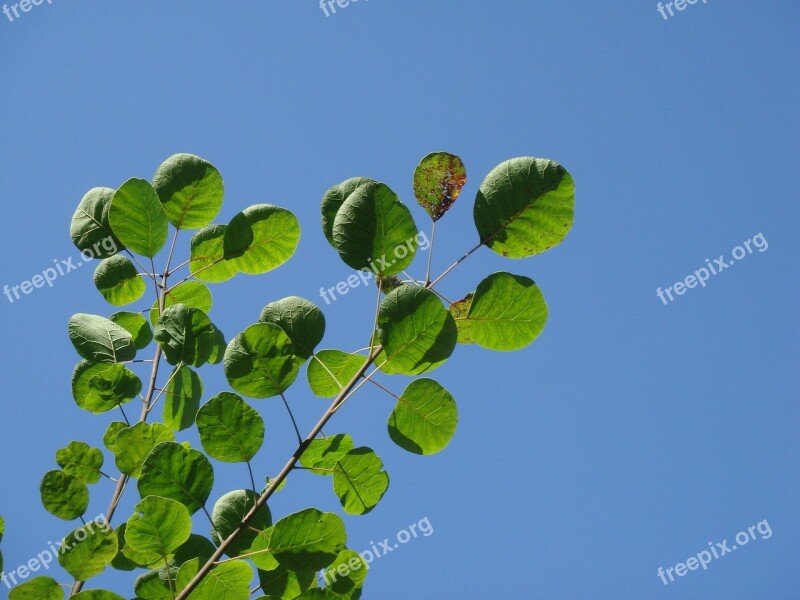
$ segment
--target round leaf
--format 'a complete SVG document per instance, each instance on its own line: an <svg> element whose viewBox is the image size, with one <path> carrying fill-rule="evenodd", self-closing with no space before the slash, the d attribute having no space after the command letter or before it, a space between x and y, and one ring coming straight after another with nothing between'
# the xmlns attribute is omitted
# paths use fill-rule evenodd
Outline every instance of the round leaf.
<svg viewBox="0 0 800 600"><path fill-rule="evenodd" d="M321 203L322 219L322 225L324 234L329 243L335 247L333 235L333 230L335 218L342 205L351 194L362 185L367 184L377 184L373 180L361 177L356 177L347 180L339 184L328 189L324 195Z"/></svg>
<svg viewBox="0 0 800 600"><path fill-rule="evenodd" d="M111 321L119 325L125 329L131 334L135 346L138 351L148 346L153 339L153 333L146 319L140 313L124 312L119 312L108 317Z"/></svg>
<svg viewBox="0 0 800 600"><path fill-rule="evenodd" d="M355 447L352 438L346 434L340 434L336 435L312 440L300 458L301 465L313 473L323 475L332 475L335 467L339 460Z"/></svg>
<svg viewBox="0 0 800 600"><path fill-rule="evenodd" d="M127 330L108 319L99 316L79 313L70 318L68 330L70 340L78 353L83 358L92 362L121 362L131 360L135 357L136 349L131 335Z"/></svg>
<svg viewBox="0 0 800 600"><path fill-rule="evenodd" d="M201 442L209 456L223 462L247 462L253 458L262 445L265 431L263 420L260 415L237 395L229 392L223 392L210 400L197 412L197 425Z"/></svg>
<svg viewBox="0 0 800 600"><path fill-rule="evenodd" d="M158 323L155 328L154 337L161 347L168 362L174 365L181 363L194 366L200 366L209 361L217 348L218 331L206 314L202 310L181 304L176 304L164 310Z"/></svg>
<svg viewBox="0 0 800 600"><path fill-rule="evenodd" d="M194 424L203 392L203 385L199 375L187 366L182 366L172 373L164 395L163 422L174 431L179 431L189 428Z"/></svg>
<svg viewBox="0 0 800 600"><path fill-rule="evenodd" d="M421 287L405 285L389 293L380 305L378 320L378 335L384 351L376 361L384 372L411 375L420 374L434 369L443 363L451 354L457 342L457 330L454 319L434 293Z"/></svg>
<svg viewBox="0 0 800 600"><path fill-rule="evenodd" d="M300 240L300 226L294 214L285 209L266 204L260 204L249 207L235 216L229 224L224 239L224 249L225 255L239 271L248 274L262 274L272 270L286 262L294 253Z"/></svg>
<svg viewBox="0 0 800 600"><path fill-rule="evenodd" d="M117 306L127 305L141 298L146 290L146 283L140 276L137 268L127 257L118 254L102 261L95 270L94 277L95 286L104 298L111 304Z"/></svg>
<svg viewBox="0 0 800 600"><path fill-rule="evenodd" d="M212 539L218 545L235 531L249 512L255 506L258 496L251 490L236 490L224 495L215 505L212 514ZM228 548L227 554L232 557L248 552L258 533L252 529L263 530L272 525L272 519L269 507L265 505L255 513L255 515L247 527Z"/></svg>
<svg viewBox="0 0 800 600"><path fill-rule="evenodd" d="M313 354L315 348L322 340L325 330L325 319L321 310L313 303L300 297L292 296L271 303L265 306L260 315L259 322L272 323L280 327L289 337L295 346L297 355L307 358Z"/></svg>
<svg viewBox="0 0 800 600"><path fill-rule="evenodd" d="M390 275L400 272L410 265L416 252L418 231L409 210L389 187L382 183L371 183L362 185L349 195L339 210L334 221L333 233L334 243L343 261L354 269L369 269L382 275Z"/></svg>
<svg viewBox="0 0 800 600"><path fill-rule="evenodd" d="M69 534L63 541L63 552L59 553L58 562L65 570L77 580L84 581L102 573L105 569L114 559L118 552L118 541L116 532L105 524L99 524L93 521Z"/></svg>
<svg viewBox="0 0 800 600"><path fill-rule="evenodd" d="M212 283L224 282L236 275L238 271L233 261L225 259L224 240L226 235L227 225L210 225L197 231L193 236L190 243L190 272L199 280Z"/></svg>
<svg viewBox="0 0 800 600"><path fill-rule="evenodd" d="M99 481L104 460L103 454L101 450L94 448L83 442L73 441L66 447L58 450L56 454L57 464L67 473L74 476L83 483L88 484L93 484Z"/></svg>
<svg viewBox="0 0 800 600"><path fill-rule="evenodd" d="M418 202L428 213L434 221L438 221L447 211L456 200L466 182L466 168L459 157L445 152L437 152L426 155L416 168L414 175L414 191Z"/></svg>
<svg viewBox="0 0 800 600"><path fill-rule="evenodd" d="M229 383L238 393L254 398L266 398L281 394L294 382L298 374L302 359L295 354L297 350L286 333L279 327L271 323L259 323L249 327L233 339L226 349L223 362L226 376Z"/></svg>
<svg viewBox="0 0 800 600"><path fill-rule="evenodd" d="M139 394L142 388L142 382L135 374L120 364L114 363L94 363L87 361L80 361L73 372L71 385L74 400L80 408L96 414L107 412L124 403L128 402Z"/></svg>
<svg viewBox="0 0 800 600"><path fill-rule="evenodd" d="M241 560L234 560L215 566L190 595L191 600L248 600L250 596L250 584L254 575L252 567L246 562Z"/></svg>
<svg viewBox="0 0 800 600"><path fill-rule="evenodd" d="M379 502L389 487L389 476L383 469L383 463L373 450L365 447L352 449L340 459L334 468L333 479L333 488L345 512L356 515L368 514Z"/></svg>
<svg viewBox="0 0 800 600"><path fill-rule="evenodd" d="M337 350L322 350L313 356L308 366L307 373L308 382L314 394L321 397L334 397L339 394L345 385L354 377L367 361L367 357L356 354L350 354Z"/></svg>
<svg viewBox="0 0 800 600"><path fill-rule="evenodd" d="M137 478L141 476L142 468L144 461L157 445L163 442L174 440L173 432L167 427L159 423L152 424L141 422L133 426L122 429L118 432L111 450L115 454L116 464L120 471L132 477Z"/></svg>
<svg viewBox="0 0 800 600"><path fill-rule="evenodd" d="M98 187L91 189L82 199L72 219L70 230L70 235L76 247L87 255L91 254L93 258L106 258L112 256L118 252L124 250L124 246L114 234L109 222L108 211L115 189Z"/></svg>
<svg viewBox="0 0 800 600"><path fill-rule="evenodd" d="M152 495L159 496L178 501L185 505L192 514L204 506L213 486L214 478L212 465L201 452L173 442L166 442L157 446L146 459L142 468L142 474L137 486L141 497Z"/></svg>
<svg viewBox="0 0 800 600"><path fill-rule="evenodd" d="M147 564L155 563L161 559L165 560L190 538L192 527L191 517L186 507L179 502L162 497L148 496L136 505L134 515L128 520L125 535L126 545L135 552L137 562L143 560Z"/></svg>
<svg viewBox="0 0 800 600"><path fill-rule="evenodd" d="M61 519L68 521L76 519L85 513L89 503L89 492L87 486L76 477L63 471L53 470L45 474L40 484L40 492L42 504L48 512Z"/></svg>
<svg viewBox="0 0 800 600"><path fill-rule="evenodd" d="M391 439L400 446L410 452L423 455L435 454L445 448L455 433L458 421L458 415L455 401L451 394L435 381L426 377L411 382L400 397L396 406L389 419L388 428Z"/></svg>
<svg viewBox="0 0 800 600"><path fill-rule="evenodd" d="M153 179L153 186L162 202L168 219L172 225L179 229L192 229L202 227L211 223L222 207L224 192L223 180L217 169L210 163L194 155L182 153L173 155L160 165Z"/></svg>
<svg viewBox="0 0 800 600"><path fill-rule="evenodd" d="M61 600L65 597L65 592L58 582L48 577L40 576L19 585L10 590L8 596L8 600Z"/></svg>
<svg viewBox="0 0 800 600"><path fill-rule="evenodd" d="M474 207L474 220L482 242L498 254L511 258L523 258L545 251L563 241L572 226L574 215L574 183L571 176L564 167L553 161L528 157L521 157L504 162L491 171L480 187Z"/></svg>
<svg viewBox="0 0 800 600"><path fill-rule="evenodd" d="M127 181L114 193L109 210L109 222L114 232L126 247L137 254L152 258L162 249L168 237L168 225L167 216L156 192L148 181L134 178Z"/></svg>
<svg viewBox="0 0 800 600"><path fill-rule="evenodd" d="M317 571L327 566L335 559L346 544L346 534L344 522L337 514L325 513L313 508L309 508L290 515L278 521L271 531L269 549L271 553L283 567L296 571Z"/></svg>

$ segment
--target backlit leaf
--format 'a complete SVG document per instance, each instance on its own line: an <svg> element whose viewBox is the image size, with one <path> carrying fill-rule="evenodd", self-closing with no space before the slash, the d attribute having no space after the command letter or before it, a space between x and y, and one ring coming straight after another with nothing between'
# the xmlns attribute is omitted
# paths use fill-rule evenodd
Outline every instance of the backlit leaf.
<svg viewBox="0 0 800 600"><path fill-rule="evenodd" d="M300 239L300 226L295 216L289 210L266 204L260 204L249 207L235 216L229 224L224 239L224 254L240 272L248 274L262 274L272 270L283 264L294 254Z"/></svg>
<svg viewBox="0 0 800 600"><path fill-rule="evenodd" d="M334 468L333 479L333 489L346 513L358 515L367 514L377 505L389 487L389 476L383 468L382 460L370 449L363 446L350 451L340 459Z"/></svg>
<svg viewBox="0 0 800 600"><path fill-rule="evenodd" d="M84 581L102 573L116 556L118 551L118 542L116 533L109 526L92 521L86 525L75 530L63 540L64 551L58 554L58 562L65 570L77 580Z"/></svg>
<svg viewBox="0 0 800 600"><path fill-rule="evenodd" d="M74 368L71 385L74 400L79 407L90 412L98 414L110 411L119 405L128 402L139 394L142 388L142 382L134 373L118 363L94 363L87 361L82 361Z"/></svg>
<svg viewBox="0 0 800 600"><path fill-rule="evenodd" d="M252 459L261 447L264 437L264 422L260 415L235 393L223 392L209 400L197 413L197 425L201 442L209 456L223 462L246 462Z"/></svg>
<svg viewBox="0 0 800 600"><path fill-rule="evenodd" d="M103 260L96 269L94 275L94 284L103 297L112 305L121 306L134 302L143 296L146 290L146 283L139 274L137 267L125 256L119 254Z"/></svg>
<svg viewBox="0 0 800 600"><path fill-rule="evenodd" d="M190 259L190 272L198 279L205 282L213 283L224 282L236 275L238 271L233 261L225 259L224 240L226 235L227 225L208 225L197 231L193 236L190 243L191 252Z"/></svg>
<svg viewBox="0 0 800 600"><path fill-rule="evenodd" d="M434 221L439 220L456 200L466 182L466 170L463 163L459 157L445 152L437 152L426 155L416 168L414 175L414 191L418 202L428 213Z"/></svg>
<svg viewBox="0 0 800 600"><path fill-rule="evenodd" d="M48 512L61 519L68 521L76 519L85 513L89 503L89 491L85 484L76 477L63 471L55 470L47 472L40 483L40 492L42 504Z"/></svg>
<svg viewBox="0 0 800 600"><path fill-rule="evenodd" d="M94 448L83 442L77 441L71 441L66 448L59 449L56 453L57 464L61 467L64 472L74 476L83 483L88 484L93 484L100 480L101 475L100 471L104 462L104 458L101 450Z"/></svg>
<svg viewBox="0 0 800 600"><path fill-rule="evenodd" d="M457 407L452 395L433 379L422 378L411 382L400 397L396 406L389 419L388 428L391 439L404 449L417 454L427 455L437 453L446 447L455 433L458 421Z"/></svg>
<svg viewBox="0 0 800 600"><path fill-rule="evenodd" d="M114 233L127 248L140 255L153 258L161 249L168 238L168 225L167 216L156 192L148 181L134 178L128 180L114 193L109 210L109 222Z"/></svg>
<svg viewBox="0 0 800 600"><path fill-rule="evenodd" d="M178 501L185 505L192 514L204 506L213 486L214 480L213 468L207 458L200 452L173 442L166 442L157 446L146 459L142 468L142 475L138 482L138 490L142 498L151 495L160 496Z"/></svg>
<svg viewBox="0 0 800 600"><path fill-rule="evenodd" d="M165 391L164 398L163 423L175 431L179 431L189 428L194 424L203 391L203 385L199 375L187 366L182 366L172 373Z"/></svg>
<svg viewBox="0 0 800 600"><path fill-rule="evenodd" d="M223 180L217 169L210 163L199 157L183 153L174 155L160 165L153 178L153 186L163 204L168 220L178 229L194 229L210 224L222 208L224 192Z"/></svg>
<svg viewBox="0 0 800 600"><path fill-rule="evenodd" d="M133 516L128 520L125 535L126 545L134 551L138 562L143 560L147 564L155 563L160 559L165 560L190 538L192 526L191 517L186 507L177 501L155 496L148 496L137 504Z"/></svg>
<svg viewBox="0 0 800 600"><path fill-rule="evenodd" d="M367 361L366 356L355 354L350 354L337 350L321 350L312 357L307 370L307 376L309 384L314 394L321 397L334 397L338 395L346 384L354 377Z"/></svg>
<svg viewBox="0 0 800 600"><path fill-rule="evenodd" d="M296 355L297 351L287 334L279 327L271 323L259 323L251 326L232 340L225 351L224 368L228 382L238 393L254 398L265 398L277 395L286 390L296 379L303 359Z"/></svg>

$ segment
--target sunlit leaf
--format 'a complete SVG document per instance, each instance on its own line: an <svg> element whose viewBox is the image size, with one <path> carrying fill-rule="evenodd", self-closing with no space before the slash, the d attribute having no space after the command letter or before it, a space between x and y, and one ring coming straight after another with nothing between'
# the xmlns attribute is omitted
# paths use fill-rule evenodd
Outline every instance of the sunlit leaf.
<svg viewBox="0 0 800 600"><path fill-rule="evenodd" d="M334 469L339 460L355 447L352 438L346 434L340 434L312 440L300 458L301 465L316 474L325 475L333 475Z"/></svg>
<svg viewBox="0 0 800 600"><path fill-rule="evenodd" d="M168 219L177 229L194 229L210 224L222 208L224 192L223 180L217 169L210 163L199 157L183 153L174 155L160 165L153 178L153 186L162 202Z"/></svg>
<svg viewBox="0 0 800 600"><path fill-rule="evenodd" d="M382 460L370 449L363 446L350 451L338 461L334 468L333 479L333 485L334 493L338 496L344 510L349 514L362 515L371 511L379 502L389 487L389 476L383 468Z"/></svg>
<svg viewBox="0 0 800 600"><path fill-rule="evenodd" d="M299 572L290 570L278 565L276 568L268 570L259 569L258 575L261 589L269 600L292 600L316 584L316 573L312 571Z"/></svg>
<svg viewBox="0 0 800 600"><path fill-rule="evenodd" d="M314 350L323 338L325 330L325 319L321 310L312 302L296 296L291 296L272 303L265 306L260 315L259 322L272 323L280 327L288 336L294 344L299 356L307 358L313 354Z"/></svg>
<svg viewBox="0 0 800 600"><path fill-rule="evenodd" d="M223 462L246 462L252 459L261 447L264 437L264 422L260 415L235 393L223 392L211 399L199 411L196 418L200 439L204 449L211 457Z"/></svg>
<svg viewBox="0 0 800 600"><path fill-rule="evenodd" d="M164 299L165 308L178 304L183 304L189 307L196 308L208 314L213 304L213 300L211 292L206 285L198 281L186 281L169 290ZM150 312L150 320L153 325L156 325L159 319L158 304L159 303L155 302Z"/></svg>
<svg viewBox="0 0 800 600"><path fill-rule="evenodd" d="M103 260L97 267L94 274L94 284L103 297L111 304L117 306L127 305L141 298L146 290L146 283L140 276L137 267L126 257L119 254Z"/></svg>
<svg viewBox="0 0 800 600"><path fill-rule="evenodd" d="M96 589L97 590L86 590L72 596L70 597L77 600L125 600L123 597L109 591Z"/></svg>
<svg viewBox="0 0 800 600"><path fill-rule="evenodd" d="M133 178L125 182L113 195L108 214L109 222L114 233L127 248L136 253L148 257L154 257L164 245L168 236L168 225L167 216L156 192L147 180Z"/></svg>
<svg viewBox="0 0 800 600"><path fill-rule="evenodd" d="M248 600L250 596L250 584L254 575L252 567L246 562L241 560L232 560L221 564L213 568L189 596L187 600Z"/></svg>
<svg viewBox="0 0 800 600"><path fill-rule="evenodd" d="M437 152L426 155L415 169L414 178L414 191L418 202L428 213L434 221L438 221L456 200L466 182L466 170L463 163L459 157L445 152Z"/></svg>
<svg viewBox="0 0 800 600"><path fill-rule="evenodd" d="M341 551L334 562L324 572L323 579L330 590L345 600L356 598L356 593L362 588L368 573L369 566L363 558L356 552L350 549L346 549Z"/></svg>
<svg viewBox="0 0 800 600"><path fill-rule="evenodd" d="M79 407L90 412L98 414L109 411L131 400L141 392L142 382L134 373L120 364L108 363L94 363L87 361L81 361L74 369L71 383L73 398Z"/></svg>
<svg viewBox="0 0 800 600"><path fill-rule="evenodd" d="M191 517L186 507L179 502L162 497L148 496L136 505L134 515L128 520L125 534L126 546L134 551L137 562L154 563L161 559L165 560L190 538L192 526Z"/></svg>
<svg viewBox="0 0 800 600"><path fill-rule="evenodd" d="M228 382L238 393L254 398L265 398L277 395L283 392L296 380L303 359L296 355L296 349L287 334L278 326L270 323L259 323L251 326L232 340L226 350L224 358L224 369Z"/></svg>
<svg viewBox="0 0 800 600"><path fill-rule="evenodd" d="M316 395L322 397L334 397L338 395L346 384L354 377L367 361L366 356L355 354L350 354L337 350L321 350L312 357L307 370L307 378L312 391Z"/></svg>
<svg viewBox="0 0 800 600"><path fill-rule="evenodd" d="M8 596L8 600L62 600L65 595L64 589L53 579L48 577L40 576L19 585L9 591Z"/></svg>
<svg viewBox="0 0 800 600"><path fill-rule="evenodd" d="M213 468L207 458L200 452L173 442L166 442L157 446L146 459L142 468L142 475L138 482L138 491L142 497L153 495L169 498L184 504L192 514L204 506L213 486L214 480Z"/></svg>
<svg viewBox="0 0 800 600"><path fill-rule="evenodd" d="M203 391L203 385L199 375L187 366L182 366L172 373L164 394L163 422L174 431L179 431L189 428L194 424Z"/></svg>
<svg viewBox="0 0 800 600"><path fill-rule="evenodd" d="M461 300L453 302L449 307L449 311L455 320L458 332L458 344L473 344L475 343L471 336L469 327L470 323L466 318L470 308L475 293L470 293Z"/></svg>
<svg viewBox="0 0 800 600"><path fill-rule="evenodd" d="M300 225L293 213L285 209L266 204L260 204L249 207L235 216L229 224L224 239L224 254L240 272L248 274L262 274L272 270L283 264L294 254L300 239Z"/></svg>
<svg viewBox="0 0 800 600"><path fill-rule="evenodd" d="M59 470L55 470L47 472L40 483L40 492L42 504L48 512L61 519L68 521L76 519L85 513L89 503L89 492L87 486L75 476Z"/></svg>
<svg viewBox="0 0 800 600"><path fill-rule="evenodd" d="M410 452L425 455L437 453L446 447L455 433L458 421L458 414L455 401L450 393L434 380L425 377L411 382L400 397L396 406L389 419L388 428L391 439L400 446Z"/></svg>
<svg viewBox="0 0 800 600"><path fill-rule="evenodd" d="M217 283L226 281L236 275L238 271L233 261L225 259L224 240L226 236L227 225L208 225L197 231L191 239L190 272L199 280L211 283Z"/></svg>
<svg viewBox="0 0 800 600"><path fill-rule="evenodd" d="M104 524L99 524L93 521L75 530L64 538L63 545L64 551L59 553L58 562L65 570L77 580L84 581L102 573L115 557L118 551L118 545L117 536L113 529Z"/></svg>
<svg viewBox="0 0 800 600"><path fill-rule="evenodd" d="M130 427L120 430L116 436L112 451L115 455L116 464L120 471L135 478L141 477L143 463L152 450L160 443L174 440L174 434L169 428L162 424L156 423L151 424L142 422Z"/></svg>
<svg viewBox="0 0 800 600"><path fill-rule="evenodd" d="M338 515L331 513L324 513L312 507L285 517L277 522L273 528L270 537L270 552L283 567L297 571L316 571L327 566L335 559L346 544L346 533L344 523Z"/></svg>
<svg viewBox="0 0 800 600"><path fill-rule="evenodd" d="M94 448L83 442L77 441L72 441L65 448L59 449L56 453L57 464L61 467L64 472L74 476L83 483L88 484L93 484L100 480L104 458L101 450Z"/></svg>
<svg viewBox="0 0 800 600"><path fill-rule="evenodd" d="M153 333L146 319L140 313L124 312L118 312L110 315L109 320L119 325L128 331L131 335L136 349L140 350L148 346L153 339Z"/></svg>

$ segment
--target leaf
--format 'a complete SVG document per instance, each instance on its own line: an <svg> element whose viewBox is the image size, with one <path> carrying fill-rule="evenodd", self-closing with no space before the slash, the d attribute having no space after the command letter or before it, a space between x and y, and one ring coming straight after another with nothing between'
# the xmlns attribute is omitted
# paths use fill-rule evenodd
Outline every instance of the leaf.
<svg viewBox="0 0 800 600"><path fill-rule="evenodd" d="M446 447L455 433L458 421L458 415L455 401L451 394L435 381L427 378L421 378L410 383L399 399L396 407L389 418L388 427L390 438L401 447L415 454L428 455L437 453Z"/></svg>
<svg viewBox="0 0 800 600"><path fill-rule="evenodd" d="M173 432L165 426L159 423L150 424L142 422L133 426L122 429L118 432L113 446L111 450L115 454L116 464L121 472L135 478L141 477L143 464L145 460L157 445L163 442L174 440Z"/></svg>
<svg viewBox="0 0 800 600"><path fill-rule="evenodd" d="M271 323L280 327L288 336L295 346L297 355L305 359L312 355L316 347L322 340L325 330L325 319L321 310L312 302L296 296L291 296L272 303L265 306L260 315L259 321L265 323Z"/></svg>
<svg viewBox="0 0 800 600"><path fill-rule="evenodd" d="M186 281L170 289L165 296L165 308L178 304L183 304L189 307L196 308L208 314L213 304L213 300L212 295L208 287L202 283L197 281ZM158 302L155 302L150 312L150 320L153 325L156 325L159 319Z"/></svg>
<svg viewBox="0 0 800 600"><path fill-rule="evenodd" d="M72 218L70 230L70 235L76 247L81 251L91 255L95 258L107 258L125 249L123 245L114 234L110 225L108 215L109 206L115 190L108 188L99 187L92 189L84 196Z"/></svg>
<svg viewBox="0 0 800 600"><path fill-rule="evenodd" d="M300 240L300 225L293 213L285 209L266 204L257 204L249 207L235 216L229 224L224 237L224 254L240 272L248 274L262 274L270 271L285 263L294 253Z"/></svg>
<svg viewBox="0 0 800 600"><path fill-rule="evenodd" d="M270 600L292 600L308 589L316 583L316 574L312 571L300 572L292 571L279 565L276 568L268 570L259 570L258 574L259 578L260 587Z"/></svg>
<svg viewBox="0 0 800 600"><path fill-rule="evenodd" d="M169 583L167 579L168 574L166 570L161 569L151 570L143 574L136 579L134 590L138 600L173 600L173 595L170 591ZM133 552L128 547L127 552Z"/></svg>
<svg viewBox="0 0 800 600"><path fill-rule="evenodd" d="M165 309L158 323L155 328L154 337L161 347L168 362L173 365L181 363L198 367L209 361L215 350L217 343L218 330L202 310L181 304L176 304Z"/></svg>
<svg viewBox="0 0 800 600"><path fill-rule="evenodd" d="M414 191L418 202L428 213L434 221L438 221L447 211L456 200L467 179L465 166L459 157L445 152L437 152L426 155L415 169L414 178Z"/></svg>
<svg viewBox="0 0 800 600"><path fill-rule="evenodd" d="M293 600L342 600L343 597L330 590L325 588L316 588L308 590ZM353 599L355 600L357 596L353 596Z"/></svg>
<svg viewBox="0 0 800 600"><path fill-rule="evenodd" d="M331 591L346 599L355 598L354 594L362 588L367 576L369 566L363 558L356 552L350 549L346 549L341 551L334 562L324 571L323 580Z"/></svg>
<svg viewBox="0 0 800 600"><path fill-rule="evenodd" d="M65 595L64 591L57 581L48 577L39 576L10 590L8 596L8 600L62 600Z"/></svg>
<svg viewBox="0 0 800 600"><path fill-rule="evenodd" d="M211 163L191 154L180 153L172 156L160 165L153 178L153 186L162 202L169 222L178 229L194 229L208 225L217 215L222 207L224 192L223 180L219 172Z"/></svg>
<svg viewBox="0 0 800 600"><path fill-rule="evenodd" d="M189 538L175 553L172 564L176 566L181 566L193 559L199 559L204 563L213 555L216 550L215 545L209 540L201 535L191 534Z"/></svg>
<svg viewBox="0 0 800 600"><path fill-rule="evenodd" d="M237 395L229 392L222 392L210 400L197 412L197 425L201 442L209 456L223 462L248 462L254 457L263 444L264 434L264 422L260 415Z"/></svg>
<svg viewBox="0 0 800 600"><path fill-rule="evenodd" d="M344 510L349 514L360 515L367 514L377 505L389 487L389 476L383 469L382 461L370 448L360 447L349 451L334 467L333 484L334 493L338 496Z"/></svg>
<svg viewBox="0 0 800 600"><path fill-rule="evenodd" d="M140 567L139 565L124 555L123 551L125 546L125 532L127 527L127 523L122 523L114 529L117 536L118 544L118 552L114 559L112 560L111 565L114 569L122 571L133 571Z"/></svg>
<svg viewBox="0 0 800 600"><path fill-rule="evenodd" d="M113 452L113 448L116 442L116 438L121 430L129 427L129 425L123 422L116 421L111 423L110 423L103 437L103 443L109 450Z"/></svg>
<svg viewBox="0 0 800 600"><path fill-rule="evenodd" d="M325 475L332 475L335 467L339 460L355 447L352 438L346 434L340 434L336 435L312 440L300 458L301 465L316 474Z"/></svg>
<svg viewBox="0 0 800 600"><path fill-rule="evenodd" d="M251 326L234 338L226 349L223 362L227 380L234 390L246 396L254 398L265 398L278 395L285 391L297 378L302 359L295 354L296 350L287 334L278 326L270 323L259 323Z"/></svg>
<svg viewBox="0 0 800 600"><path fill-rule="evenodd" d="M156 192L148 181L134 178L128 180L114 193L109 210L109 222L115 234L126 247L137 254L152 258L162 249L168 237L168 225L167 216Z"/></svg>
<svg viewBox="0 0 800 600"><path fill-rule="evenodd" d="M133 516L128 520L125 534L126 546L135 552L136 562L143 561L147 564L155 563L161 559L166 561L178 548L188 540L192 529L191 517L186 507L177 501L155 496L148 496L137 504Z"/></svg>
<svg viewBox="0 0 800 600"><path fill-rule="evenodd" d="M125 600L124 598L112 592L105 590L86 590L72 596L70 597L79 600Z"/></svg>
<svg viewBox="0 0 800 600"><path fill-rule="evenodd" d="M203 580L188 597L188 600L248 600L250 595L250 584L253 578L253 569L247 562L240 560L233 560L221 564L213 568Z"/></svg>
<svg viewBox="0 0 800 600"><path fill-rule="evenodd" d="M322 397L336 397L348 382L354 377L367 361L367 357L356 354L350 354L337 350L321 350L312 357L307 370L307 378L312 391L316 395Z"/></svg>
<svg viewBox="0 0 800 600"><path fill-rule="evenodd" d="M344 262L353 269L369 269L382 275L390 275L400 272L410 265L416 252L418 231L410 212L389 187L382 183L368 183L360 186L348 196L336 215L333 230L334 244Z"/></svg>
<svg viewBox="0 0 800 600"><path fill-rule="evenodd" d="M470 323L466 318L470 308L475 293L469 293L466 297L461 300L452 303L449 308L449 312L454 317L458 332L458 344L473 344L475 343L470 334Z"/></svg>
<svg viewBox="0 0 800 600"><path fill-rule="evenodd" d="M68 521L76 519L85 513L89 503L89 492L87 486L76 477L63 471L53 470L45 474L40 484L40 492L42 504L48 512L61 519Z"/></svg>
<svg viewBox="0 0 800 600"><path fill-rule="evenodd" d="M383 372L415 375L430 371L441 365L451 354L457 342L457 330L454 319L434 293L421 287L405 285L387 294L380 306L378 320L378 336L385 352L376 361Z"/></svg>
<svg viewBox="0 0 800 600"><path fill-rule="evenodd" d="M520 157L501 163L490 172L479 189L474 208L474 219L482 243L498 254L511 258L523 258L545 251L563 241L572 226L574 215L574 181L564 167L553 161L528 157Z"/></svg>
<svg viewBox="0 0 800 600"><path fill-rule="evenodd" d="M239 526L245 517L255 505L258 497L252 490L237 490L228 493L218 500L214 507L212 514L212 538L217 545L228 538ZM258 534L254 529L260 531L272 526L272 519L269 507L265 505L257 511L247 527L227 549L226 554L232 557L247 553Z"/></svg>
<svg viewBox="0 0 800 600"><path fill-rule="evenodd" d="M75 530L63 539L63 545L58 557L59 564L78 581L85 581L103 572L115 557L118 551L117 535L109 526L92 521L86 525Z"/></svg>
<svg viewBox="0 0 800 600"><path fill-rule="evenodd" d="M145 318L141 314L129 312L117 312L109 317L109 320L121 326L131 334L135 346L138 351L148 346L153 339L153 333Z"/></svg>
<svg viewBox="0 0 800 600"><path fill-rule="evenodd" d="M87 361L81 361L76 366L73 372L71 385L74 400L79 407L92 413L99 414L107 412L131 400L141 392L142 382L134 373L117 363L95 363Z"/></svg>
<svg viewBox="0 0 800 600"><path fill-rule="evenodd" d="M95 270L94 277L94 284L103 297L111 304L117 306L127 305L140 299L146 291L146 284L140 276L137 268L127 257L118 254L102 261Z"/></svg>
<svg viewBox="0 0 800 600"><path fill-rule="evenodd" d="M548 306L538 286L530 278L501 272L489 276L480 283L471 302L467 314L458 320L467 324L470 338L479 345L492 350L505 351L518 350L532 343L544 329L548 315Z"/></svg>
<svg viewBox="0 0 800 600"><path fill-rule="evenodd" d="M157 445L144 462L141 477L138 482L138 491L143 498L149 495L162 496L180 502L186 506L192 514L204 506L213 486L214 478L213 468L207 458L200 452L173 442L165 442Z"/></svg>
<svg viewBox="0 0 800 600"><path fill-rule="evenodd" d="M81 357L92 362L120 362L132 360L135 356L136 350L131 334L121 326L105 318L99 316L79 313L70 317L68 331L70 340L78 353Z"/></svg>
<svg viewBox="0 0 800 600"><path fill-rule="evenodd" d="M165 390L164 398L163 423L175 431L179 431L189 428L194 424L203 392L203 385L199 375L187 366L182 366L174 371Z"/></svg>
<svg viewBox="0 0 800 600"><path fill-rule="evenodd" d="M294 571L318 571L331 563L346 545L346 534L344 522L337 514L325 513L313 508L308 508L283 518L277 522L271 531L269 549L280 565Z"/></svg>
<svg viewBox="0 0 800 600"><path fill-rule="evenodd" d="M336 247L333 236L333 230L335 218L342 205L349 196L357 189L361 186L367 184L376 184L378 183L368 178L356 177L345 181L328 189L324 195L321 203L323 231L327 240L332 246Z"/></svg>
<svg viewBox="0 0 800 600"><path fill-rule="evenodd" d="M77 441L72 441L64 448L58 450L56 454L57 464L68 474L72 475L85 484L93 484L98 482L101 476L101 469L104 462L104 458L101 450L94 448L83 442Z"/></svg>
<svg viewBox="0 0 800 600"><path fill-rule="evenodd" d="M226 235L227 225L210 225L197 231L193 236L190 243L190 271L193 276L202 281L213 283L225 282L237 274L238 270L233 261L225 259L224 240Z"/></svg>

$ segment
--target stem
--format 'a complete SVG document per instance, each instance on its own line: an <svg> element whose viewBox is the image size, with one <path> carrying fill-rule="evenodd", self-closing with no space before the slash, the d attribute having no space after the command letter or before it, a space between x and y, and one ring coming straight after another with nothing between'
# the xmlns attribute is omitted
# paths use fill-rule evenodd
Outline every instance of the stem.
<svg viewBox="0 0 800 600"><path fill-rule="evenodd" d="M296 433L298 441L298 443L302 443L302 437L300 433L299 429L294 416L286 398L284 394L280 392L280 395L287 410L290 417Z"/></svg>
<svg viewBox="0 0 800 600"><path fill-rule="evenodd" d="M434 286L447 275L451 271L476 251L485 244L481 242L465 254L449 267L438 277L433 281L425 285L426 288L430 288Z"/></svg>
<svg viewBox="0 0 800 600"><path fill-rule="evenodd" d="M432 222L431 236L431 240L429 250L427 267L425 281L425 286L427 287L431 280L430 279L431 264L432 260L434 244L436 228L436 221Z"/></svg>
<svg viewBox="0 0 800 600"><path fill-rule="evenodd" d="M272 480L267 488L257 500L254 506L245 516L237 528L220 545L214 553L200 569L197 574L178 595L175 600L186 600L191 593L208 574L225 553L228 548L249 525L258 511L264 506L280 484L285 480L309 445L317 436L328 421L332 418L341 402L350 393L381 351L382 347L378 346L373 351L366 362L333 401L321 418L298 447L277 476Z"/></svg>

